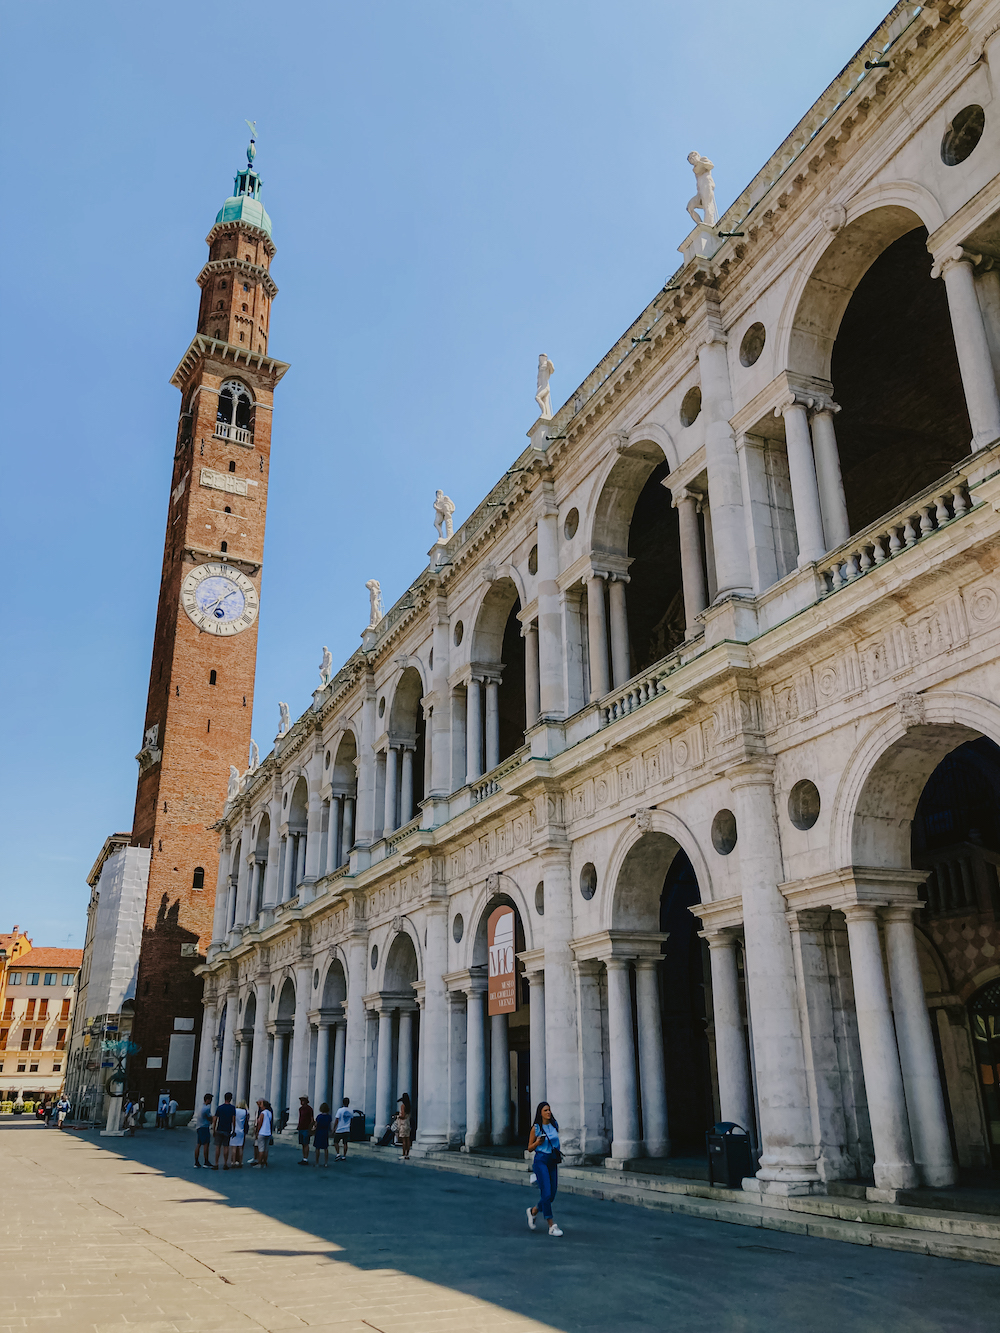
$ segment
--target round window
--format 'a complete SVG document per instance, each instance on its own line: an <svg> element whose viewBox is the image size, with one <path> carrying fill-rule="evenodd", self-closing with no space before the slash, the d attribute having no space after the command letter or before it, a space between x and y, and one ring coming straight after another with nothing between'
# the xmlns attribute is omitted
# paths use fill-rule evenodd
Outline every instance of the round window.
<svg viewBox="0 0 1000 1333"><path fill-rule="evenodd" d="M716 851L723 855L729 855L734 849L737 843L737 827L735 815L729 809L723 809L718 812L713 821L711 831L711 839Z"/></svg>
<svg viewBox="0 0 1000 1333"><path fill-rule="evenodd" d="M534 898L536 912L540 915L544 915L544 882L539 882L536 887Z"/></svg>
<svg viewBox="0 0 1000 1333"><path fill-rule="evenodd" d="M531 576L537 575L538 565L538 549L536 544L529 553L528 560L528 571Z"/></svg>
<svg viewBox="0 0 1000 1333"><path fill-rule="evenodd" d="M462 642L464 634L464 627L463 623L460 619L455 625L453 637L454 645L459 646Z"/></svg>
<svg viewBox="0 0 1000 1333"><path fill-rule="evenodd" d="M243 1004L243 1002L241 998L238 1003L238 1012L242 1012Z"/></svg>
<svg viewBox="0 0 1000 1333"><path fill-rule="evenodd" d="M593 863L586 863L582 869L580 879L580 891L585 900L589 900L593 898L597 889L597 874L596 869Z"/></svg>
<svg viewBox="0 0 1000 1333"><path fill-rule="evenodd" d="M687 427L691 426L700 414L702 405L702 395L700 387L694 385L685 395L682 401L680 412L680 418L682 426Z"/></svg>
<svg viewBox="0 0 1000 1333"><path fill-rule="evenodd" d="M273 984L270 989L270 999L273 1004L276 992Z"/></svg>
<svg viewBox="0 0 1000 1333"><path fill-rule="evenodd" d="M568 514L564 523L564 536L566 540L571 540L576 535L579 524L579 514L578 509L572 508Z"/></svg>
<svg viewBox="0 0 1000 1333"><path fill-rule="evenodd" d="M319 978L319 969L314 970L313 983L313 988L316 989L318 988Z"/></svg>
<svg viewBox="0 0 1000 1333"><path fill-rule="evenodd" d="M327 770L330 766L331 760L331 752L327 751L325 755L325 762L324 766Z"/></svg>
<svg viewBox="0 0 1000 1333"><path fill-rule="evenodd" d="M376 967L378 962L378 945L373 945L371 952L370 964L373 971Z"/></svg>
<svg viewBox="0 0 1000 1333"><path fill-rule="evenodd" d="M378 715L380 719L384 716L386 703L384 695L379 701L378 710Z"/></svg>
<svg viewBox="0 0 1000 1333"><path fill-rule="evenodd" d="M985 113L981 106L973 104L960 110L948 125L941 144L941 156L944 163L950 166L958 165L966 160L977 146L984 132L985 126Z"/></svg>
<svg viewBox="0 0 1000 1333"><path fill-rule="evenodd" d="M287 808L288 798L288 794L289 793L285 792L283 798L283 808Z"/></svg>
<svg viewBox="0 0 1000 1333"><path fill-rule="evenodd" d="M762 354L766 339L766 331L764 325L759 322L754 322L746 332L741 342L739 355L741 364L745 367L749 367L755 364Z"/></svg>
<svg viewBox="0 0 1000 1333"><path fill-rule="evenodd" d="M797 829L805 831L813 827L818 820L821 806L820 796L817 786L810 780L804 779L794 784L789 795L788 810L790 820Z"/></svg>
<svg viewBox="0 0 1000 1333"><path fill-rule="evenodd" d="M464 933L464 923L463 916L459 913L454 917L452 930L453 938L456 943L460 942Z"/></svg>
<svg viewBox="0 0 1000 1333"><path fill-rule="evenodd" d="M428 661L428 666L429 670L433 670L434 662L434 654L433 647L429 650Z"/></svg>

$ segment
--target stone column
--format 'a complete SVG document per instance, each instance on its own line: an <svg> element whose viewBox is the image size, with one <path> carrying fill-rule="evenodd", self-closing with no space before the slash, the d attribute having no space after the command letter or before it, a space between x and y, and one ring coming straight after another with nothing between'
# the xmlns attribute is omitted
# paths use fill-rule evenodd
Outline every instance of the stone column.
<svg viewBox="0 0 1000 1333"><path fill-rule="evenodd" d="M347 863L350 851L354 845L355 813L356 802L354 797L346 796L343 801L343 827L341 843L341 864Z"/></svg>
<svg viewBox="0 0 1000 1333"><path fill-rule="evenodd" d="M220 1063L220 1072L222 1085L219 1096L223 1096L228 1091L234 1091L234 1074L235 1032L237 1020L236 1010L237 998L235 990L227 992L225 1028L223 1036L222 1057Z"/></svg>
<svg viewBox="0 0 1000 1333"><path fill-rule="evenodd" d="M414 748L410 746L403 746L401 753L402 772L401 777L400 808L400 827L405 826L414 816L414 791L413 772Z"/></svg>
<svg viewBox="0 0 1000 1333"><path fill-rule="evenodd" d="M618 1165L640 1154L635 1058L630 987L630 959L611 957L606 959L608 1003L608 1034L611 1078L613 1127L611 1153L613 1161Z"/></svg>
<svg viewBox="0 0 1000 1333"><path fill-rule="evenodd" d="M415 1146L422 1152L445 1148L448 1142L448 1082L447 1078L449 1009L444 975L447 970L447 939L448 905L442 896L429 904L425 912L426 939L424 951L425 981L418 1033L418 1082L419 1114Z"/></svg>
<svg viewBox="0 0 1000 1333"><path fill-rule="evenodd" d="M252 875L252 865L249 848L250 836L250 824L245 822L242 832L240 862L238 869L238 883L233 923L235 930L241 930L249 918L249 904Z"/></svg>
<svg viewBox="0 0 1000 1333"><path fill-rule="evenodd" d="M817 1165L819 1149L813 1138L792 950L783 897L777 887L782 880L782 860L774 803L770 759L759 759L738 765L729 772L734 799L739 842L748 993L758 1086L763 1153L758 1177L770 1192L809 1193L820 1186Z"/></svg>
<svg viewBox="0 0 1000 1333"><path fill-rule="evenodd" d="M376 1074L375 1120L373 1141L377 1141L388 1127L392 1118L392 1050L393 1008L390 1004L379 1003L377 1010L379 1020Z"/></svg>
<svg viewBox="0 0 1000 1333"><path fill-rule="evenodd" d="M232 848L224 851L220 857L213 916L212 943L225 947L225 939L228 929L227 913L230 876L230 868L232 860Z"/></svg>
<svg viewBox="0 0 1000 1333"><path fill-rule="evenodd" d="M718 597L733 593L750 594L751 586L739 464L730 419L734 415L728 367L726 339L720 328L710 326L719 316L713 311L705 340L698 349L702 394L702 414L705 418L705 445Z"/></svg>
<svg viewBox="0 0 1000 1333"><path fill-rule="evenodd" d="M522 636L525 642L525 685L526 707L526 729L530 729L537 720L540 711L539 692L538 636L536 622L532 621L522 626Z"/></svg>
<svg viewBox="0 0 1000 1333"><path fill-rule="evenodd" d="M752 1136L754 1128L753 1102L747 1048L739 997L741 988L736 955L737 937L724 931L706 934L710 950L713 1014L721 1119L739 1124Z"/></svg>
<svg viewBox="0 0 1000 1333"><path fill-rule="evenodd" d="M544 936L546 1092L559 1121L563 1153L568 1165L581 1159L581 1097L578 1042L576 977L570 941L573 937L572 892L569 850L561 841L559 825L539 828L540 847L537 856L540 874L545 886L545 932Z"/></svg>
<svg viewBox="0 0 1000 1333"><path fill-rule="evenodd" d="M343 1095L348 1096L353 1107L368 1110L365 1106L366 1074L366 1040L367 1018L364 1002L368 965L367 933L359 930L348 942L348 993L346 1011L345 1073ZM349 910L354 913L355 905L352 897Z"/></svg>
<svg viewBox="0 0 1000 1333"><path fill-rule="evenodd" d="M341 865L341 848L340 843L343 814L344 798L339 795L332 795L329 804L329 812L327 836L327 850L326 873L330 874Z"/></svg>
<svg viewBox="0 0 1000 1333"><path fill-rule="evenodd" d="M306 873L306 867L309 841L308 835L304 833L299 833L297 841L297 862L295 886L296 891L304 881Z"/></svg>
<svg viewBox="0 0 1000 1333"><path fill-rule="evenodd" d="M607 626L604 574L591 573L587 580L588 622L588 643L591 687L590 696L591 702L604 697L611 689L608 662Z"/></svg>
<svg viewBox="0 0 1000 1333"><path fill-rule="evenodd" d="M330 1079L329 1066L331 1021L320 1018L317 1024L317 1043L312 1104L316 1113L318 1113L320 1104L327 1100Z"/></svg>
<svg viewBox="0 0 1000 1333"><path fill-rule="evenodd" d="M238 1043L237 1070L235 1082L234 1100L236 1104L247 1096L247 1088L249 1068L250 1044L249 1040L241 1038Z"/></svg>
<svg viewBox="0 0 1000 1333"><path fill-rule="evenodd" d="M413 1011L401 1008L399 1015L398 1041L397 1048L396 1097L397 1101L405 1092L414 1100L413 1079Z"/></svg>
<svg viewBox="0 0 1000 1333"><path fill-rule="evenodd" d="M311 960L295 965L295 993L296 997L289 1082L289 1107L297 1106L300 1095L309 1094L310 1032L309 1011L311 991Z"/></svg>
<svg viewBox="0 0 1000 1333"><path fill-rule="evenodd" d="M396 813L397 806L398 760L398 747L389 745L385 753L384 813L383 822L383 836L387 836L398 828Z"/></svg>
<svg viewBox="0 0 1000 1333"><path fill-rule="evenodd" d="M944 277L956 349L973 435L971 450L976 451L1000 438L1000 403L983 318L976 291L973 256L957 245L935 260L931 275Z"/></svg>
<svg viewBox="0 0 1000 1333"><path fill-rule="evenodd" d="M448 679L450 667L450 626L447 608L447 598L439 587L432 595L428 609L432 632L433 666L430 683L432 710L425 746L430 758L430 776L425 788L425 797L446 796L452 790L451 773L451 749L452 745L450 695Z"/></svg>
<svg viewBox="0 0 1000 1333"><path fill-rule="evenodd" d="M280 902L287 902L293 894L293 885L295 870L295 844L294 835L287 833L284 839L284 858L282 868L282 888Z"/></svg>
<svg viewBox="0 0 1000 1333"><path fill-rule="evenodd" d="M467 688L467 725L466 729L467 747L466 782L470 784L478 780L483 774L483 734L481 686L479 678L471 676Z"/></svg>
<svg viewBox="0 0 1000 1333"><path fill-rule="evenodd" d="M563 653L558 554L558 509L551 480L542 480L535 511L538 558L536 589L537 593L537 616L539 647L539 676L540 716L547 718L561 718L564 714L563 679Z"/></svg>
<svg viewBox="0 0 1000 1333"><path fill-rule="evenodd" d="M508 1022L506 1014L491 1016L491 1142L495 1145L507 1144L510 1139L510 1075Z"/></svg>
<svg viewBox="0 0 1000 1333"><path fill-rule="evenodd" d="M532 1108L545 1098L546 1079L545 1020L545 975L543 970L527 973L530 990L529 1021L530 1065L529 1073Z"/></svg>
<svg viewBox="0 0 1000 1333"><path fill-rule="evenodd" d="M908 906L893 906L883 911L894 1020L915 1162L923 1184L932 1187L945 1187L955 1184L956 1174L938 1066L918 958L912 908Z"/></svg>
<svg viewBox="0 0 1000 1333"><path fill-rule="evenodd" d="M636 963L636 990L643 1143L645 1154L650 1157L669 1157L669 1142L667 1100L657 962L656 958L637 958Z"/></svg>
<svg viewBox="0 0 1000 1333"><path fill-rule="evenodd" d="M689 639L698 627L696 617L707 605L707 591L698 522L698 499L687 491L682 490L672 497L672 502L678 513L679 538L683 594L687 635Z"/></svg>
<svg viewBox="0 0 1000 1333"><path fill-rule="evenodd" d="M612 668L614 688L618 687L631 677L625 585L628 581L627 576L613 575L610 582L609 593Z"/></svg>
<svg viewBox="0 0 1000 1333"><path fill-rule="evenodd" d="M251 898L250 921L256 920L263 905L264 880L266 872L266 862L255 862L254 869L254 880Z"/></svg>
<svg viewBox="0 0 1000 1333"><path fill-rule="evenodd" d="M306 879L313 882L321 876L321 853L323 849L322 823L323 803L320 797L318 780L310 776L308 780L309 794L307 813L307 831L302 852L302 872L299 883ZM319 756L315 756L312 767L314 767Z"/></svg>
<svg viewBox="0 0 1000 1333"><path fill-rule="evenodd" d="M486 746L485 771L489 772L499 764L499 711L498 696L499 682L494 679L487 679L485 685L486 702L485 719L485 738Z"/></svg>
<svg viewBox="0 0 1000 1333"><path fill-rule="evenodd" d="M281 837L280 829L281 817L281 797L280 792L272 797L269 808L270 818L267 867L264 896L264 906L271 908L280 901Z"/></svg>
<svg viewBox="0 0 1000 1333"><path fill-rule="evenodd" d="M341 1105L344 1094L346 1038L346 1024L338 1021L335 1026L335 1043L333 1063L331 1105L334 1112Z"/></svg>
<svg viewBox="0 0 1000 1333"><path fill-rule="evenodd" d="M868 904L857 904L845 908L866 1095L875 1154L874 1175L876 1188L888 1190L913 1188L918 1182L918 1174L914 1165L904 1089L884 973L876 907Z"/></svg>
<svg viewBox="0 0 1000 1333"><path fill-rule="evenodd" d="M280 1031L275 1035L271 1077L272 1095L269 1099L275 1113L275 1120L279 1122L288 1102L289 1064L289 1048L290 1034L286 1031Z"/></svg>
<svg viewBox="0 0 1000 1333"><path fill-rule="evenodd" d="M266 1096L267 1068L268 981L266 977L258 980L256 999L250 1085L248 1100L252 1112L258 1099Z"/></svg>
<svg viewBox="0 0 1000 1333"><path fill-rule="evenodd" d="M448 1017L447 1138L448 1145L456 1146L464 1143L466 1123L466 1045L468 1024L466 1010L466 997L462 990L449 990L446 995Z"/></svg>
<svg viewBox="0 0 1000 1333"><path fill-rule="evenodd" d="M833 415L841 408L832 402L825 401L813 411L811 426L813 447L826 548L834 549L847 541L851 534Z"/></svg>
<svg viewBox="0 0 1000 1333"><path fill-rule="evenodd" d="M824 536L817 479L808 419L808 405L794 398L776 409L776 414L784 416L787 457L798 549L798 564L800 568L821 558L828 548Z"/></svg>
<svg viewBox="0 0 1000 1333"><path fill-rule="evenodd" d="M230 875L229 881L225 922L225 935L227 936L235 926L237 912L238 892L238 870Z"/></svg>
<svg viewBox="0 0 1000 1333"><path fill-rule="evenodd" d="M465 1146L469 1148L479 1147L488 1142L486 1103L485 1030L484 1020L487 982L485 978L471 978L469 987L465 991L467 999L466 1084L466 1123Z"/></svg>
<svg viewBox="0 0 1000 1333"><path fill-rule="evenodd" d="M195 1098L195 1109L200 1108L205 1092L214 1092L214 1047L213 1043L218 1017L218 1011L214 999L205 1001L200 1038L198 1069Z"/></svg>

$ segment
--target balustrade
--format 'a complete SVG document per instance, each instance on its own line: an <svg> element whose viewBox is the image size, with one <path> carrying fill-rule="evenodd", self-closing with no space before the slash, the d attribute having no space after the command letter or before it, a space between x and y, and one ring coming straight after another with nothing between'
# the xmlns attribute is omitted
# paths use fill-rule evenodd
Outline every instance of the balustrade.
<svg viewBox="0 0 1000 1333"><path fill-rule="evenodd" d="M501 789L501 779L519 767L524 760L530 753L530 747L524 746L491 770L472 786L472 802L477 803L486 799Z"/></svg>
<svg viewBox="0 0 1000 1333"><path fill-rule="evenodd" d="M214 433L215 438L227 439L243 445L253 445L253 433L251 429L242 428L232 424L223 422L216 422Z"/></svg>
<svg viewBox="0 0 1000 1333"><path fill-rule="evenodd" d="M681 656L679 652L663 660L647 671L629 681L599 702L600 726L605 726L630 714L659 695L666 692L666 678L681 664Z"/></svg>

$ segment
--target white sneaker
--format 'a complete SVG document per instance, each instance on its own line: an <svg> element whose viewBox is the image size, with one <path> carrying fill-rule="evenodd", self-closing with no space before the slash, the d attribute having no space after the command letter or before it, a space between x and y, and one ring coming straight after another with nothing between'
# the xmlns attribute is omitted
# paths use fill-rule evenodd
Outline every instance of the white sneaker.
<svg viewBox="0 0 1000 1333"><path fill-rule="evenodd" d="M535 1230L536 1219L530 1206L526 1210L527 1223L529 1228L533 1231Z"/></svg>
<svg viewBox="0 0 1000 1333"><path fill-rule="evenodd" d="M550 1236L559 1237L563 1236L563 1231L559 1228L557 1224L554 1223L548 1227L548 1233Z"/></svg>

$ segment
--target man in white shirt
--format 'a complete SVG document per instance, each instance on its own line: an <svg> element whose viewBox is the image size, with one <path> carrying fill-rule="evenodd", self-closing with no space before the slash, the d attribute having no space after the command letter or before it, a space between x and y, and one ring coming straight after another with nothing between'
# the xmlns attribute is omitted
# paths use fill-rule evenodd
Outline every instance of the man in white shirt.
<svg viewBox="0 0 1000 1333"><path fill-rule="evenodd" d="M342 1104L338 1109L334 1117L333 1127L334 1131L335 1161L346 1160L347 1156L349 1136L353 1115L350 1109L350 1099L345 1097Z"/></svg>

